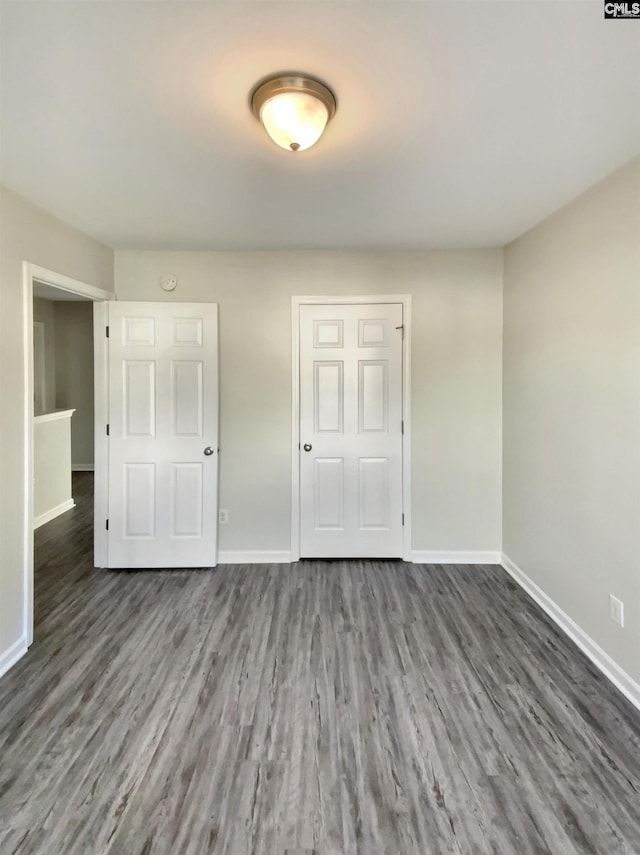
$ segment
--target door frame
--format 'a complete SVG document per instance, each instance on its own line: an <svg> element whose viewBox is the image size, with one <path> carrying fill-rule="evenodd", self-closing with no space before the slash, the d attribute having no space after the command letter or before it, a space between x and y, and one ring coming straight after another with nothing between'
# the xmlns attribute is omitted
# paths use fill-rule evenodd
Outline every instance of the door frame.
<svg viewBox="0 0 640 855"><path fill-rule="evenodd" d="M105 521L108 516L109 487L108 480L108 443L106 431L108 420L109 399L108 394L108 371L109 367L107 330L108 322L108 301L95 303L93 317L94 361L94 562L94 567L103 568L107 566L108 542Z"/></svg>
<svg viewBox="0 0 640 855"><path fill-rule="evenodd" d="M23 624L27 647L33 643L34 619L34 532L33 526L34 502L33 474L34 470L34 393L33 296L34 280L65 292L84 297L94 303L94 314L100 302L115 299L115 294L23 260L22 268L23 298L23 387L24 391L23 406L23 420L25 440L23 466L24 498L23 563L24 596L23 609ZM99 367L97 360L93 369L97 377ZM95 359L99 357L95 348ZM99 452L96 446L95 455Z"/></svg>
<svg viewBox="0 0 640 855"><path fill-rule="evenodd" d="M310 296L292 296L291 302L292 344L292 417L291 470L292 474L291 491L291 561L298 561L300 557L300 343L300 307L308 305L330 305L401 304L403 308L402 397L402 416L404 424L404 432L402 438L402 495L404 520L403 535L403 561L412 561L411 452L411 422L410 418L411 390L411 295L403 294L390 295Z"/></svg>

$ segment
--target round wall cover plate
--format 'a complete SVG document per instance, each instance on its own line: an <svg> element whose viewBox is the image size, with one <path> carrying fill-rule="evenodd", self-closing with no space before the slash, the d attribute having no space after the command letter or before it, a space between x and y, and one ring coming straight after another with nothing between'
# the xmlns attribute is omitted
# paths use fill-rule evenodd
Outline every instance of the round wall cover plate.
<svg viewBox="0 0 640 855"><path fill-rule="evenodd" d="M167 291L171 291L175 289L177 285L177 280L176 276L172 275L165 275L160 278L160 285L163 290Z"/></svg>

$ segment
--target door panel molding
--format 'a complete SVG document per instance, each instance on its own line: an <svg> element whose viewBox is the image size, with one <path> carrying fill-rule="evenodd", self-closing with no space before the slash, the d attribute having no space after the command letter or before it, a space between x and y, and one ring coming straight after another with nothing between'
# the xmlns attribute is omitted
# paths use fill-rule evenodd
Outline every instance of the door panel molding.
<svg viewBox="0 0 640 855"><path fill-rule="evenodd" d="M402 388L402 415L404 428L402 438L402 498L404 519L403 536L403 560L412 561L411 508L411 306L411 294L387 295L317 296L293 296L291 303L292 347L292 425L291 468L292 474L291 497L291 561L298 561L300 556L300 417L300 306L313 306L340 305L347 306L367 304L401 304L403 309ZM361 334L372 341L385 334L385 330L364 328ZM319 330L320 336L329 335L329 330ZM337 335L337 329L332 335Z"/></svg>

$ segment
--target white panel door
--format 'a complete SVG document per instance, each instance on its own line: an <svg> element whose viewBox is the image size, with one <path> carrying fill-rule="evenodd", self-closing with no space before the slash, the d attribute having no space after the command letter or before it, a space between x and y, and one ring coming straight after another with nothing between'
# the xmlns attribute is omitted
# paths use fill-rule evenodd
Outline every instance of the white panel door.
<svg viewBox="0 0 640 855"><path fill-rule="evenodd" d="M109 302L109 385L108 568L179 567L208 567L216 564L218 456L218 342L216 304Z"/></svg>
<svg viewBox="0 0 640 855"><path fill-rule="evenodd" d="M403 553L402 514L402 304L372 304L368 305L302 305L300 310L300 557L401 557Z"/></svg>

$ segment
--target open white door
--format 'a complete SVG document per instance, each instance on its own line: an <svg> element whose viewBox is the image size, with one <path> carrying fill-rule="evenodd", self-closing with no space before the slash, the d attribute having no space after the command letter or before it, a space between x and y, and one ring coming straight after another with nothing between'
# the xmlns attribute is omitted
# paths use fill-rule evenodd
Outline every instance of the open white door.
<svg viewBox="0 0 640 855"><path fill-rule="evenodd" d="M108 384L109 396L107 568L208 567L216 565L218 457L218 353L217 304L203 303L112 302L108 304Z"/></svg>
<svg viewBox="0 0 640 855"><path fill-rule="evenodd" d="M300 305L300 557L403 557L403 458L402 430L403 358L403 305L382 303L351 305Z"/></svg>

